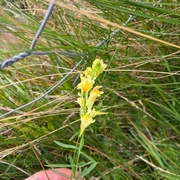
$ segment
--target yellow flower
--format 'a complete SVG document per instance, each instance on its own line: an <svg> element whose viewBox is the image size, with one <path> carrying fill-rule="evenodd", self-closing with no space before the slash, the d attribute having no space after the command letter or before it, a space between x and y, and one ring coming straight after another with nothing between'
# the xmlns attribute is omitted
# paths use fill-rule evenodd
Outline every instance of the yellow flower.
<svg viewBox="0 0 180 180"><path fill-rule="evenodd" d="M85 71L83 73L87 79L88 78L93 79L92 75L93 77L93 72L91 67L87 67Z"/></svg>
<svg viewBox="0 0 180 180"><path fill-rule="evenodd" d="M80 106L81 107L85 106L84 105L84 98L80 97L76 99L78 100L76 101Z"/></svg>
<svg viewBox="0 0 180 180"><path fill-rule="evenodd" d="M100 75L98 74L102 73L107 66L107 65L103 63L103 60L97 59L95 59L92 66L92 70L94 71L94 79L95 79Z"/></svg>
<svg viewBox="0 0 180 180"><path fill-rule="evenodd" d="M95 109L94 109L89 112L88 113L90 116L91 117L93 118L99 115L106 114L107 114L107 113L99 111L95 111Z"/></svg>
<svg viewBox="0 0 180 180"><path fill-rule="evenodd" d="M103 63L103 61L99 59L95 59L93 63L92 68L91 67L87 67L85 71L82 73L84 74L86 78L90 78L90 79L94 80L98 77L100 73L102 73L107 66L107 65Z"/></svg>
<svg viewBox="0 0 180 180"><path fill-rule="evenodd" d="M76 102L80 105L80 116L83 116L87 111L87 110L84 98L82 97L78 97Z"/></svg>
<svg viewBox="0 0 180 180"><path fill-rule="evenodd" d="M87 101L87 105L88 111L91 109L97 97L98 97L105 92L101 91L98 90L103 86L97 86L93 88L90 92L90 93L89 97Z"/></svg>
<svg viewBox="0 0 180 180"><path fill-rule="evenodd" d="M81 136L86 128L92 123L96 121L94 120L93 119L89 114L85 114L82 118L81 116L81 122L80 131L80 135L78 136Z"/></svg>
<svg viewBox="0 0 180 180"><path fill-rule="evenodd" d="M84 78L86 77L81 76L81 83L78 84L77 89L81 89L81 91L82 93L87 92L88 92L92 89L94 82L95 81L88 78Z"/></svg>

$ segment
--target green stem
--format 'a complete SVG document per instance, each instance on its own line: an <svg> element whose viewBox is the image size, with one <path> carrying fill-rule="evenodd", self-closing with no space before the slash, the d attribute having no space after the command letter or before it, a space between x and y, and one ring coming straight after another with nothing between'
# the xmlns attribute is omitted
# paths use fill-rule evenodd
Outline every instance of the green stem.
<svg viewBox="0 0 180 180"><path fill-rule="evenodd" d="M84 145L84 133L83 133L80 139L80 142L78 148L75 153L75 170L74 175L75 177L73 178L76 178L76 174L78 170L78 168L79 160L82 148Z"/></svg>

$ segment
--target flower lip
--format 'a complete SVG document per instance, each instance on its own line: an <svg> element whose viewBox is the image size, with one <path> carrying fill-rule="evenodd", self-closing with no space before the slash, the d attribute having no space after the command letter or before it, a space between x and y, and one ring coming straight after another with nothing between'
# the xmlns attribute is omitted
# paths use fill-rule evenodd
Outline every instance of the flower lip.
<svg viewBox="0 0 180 180"><path fill-rule="evenodd" d="M78 84L77 89L81 89L82 92L88 92L92 89L94 82L95 81L88 78L82 78L81 83Z"/></svg>

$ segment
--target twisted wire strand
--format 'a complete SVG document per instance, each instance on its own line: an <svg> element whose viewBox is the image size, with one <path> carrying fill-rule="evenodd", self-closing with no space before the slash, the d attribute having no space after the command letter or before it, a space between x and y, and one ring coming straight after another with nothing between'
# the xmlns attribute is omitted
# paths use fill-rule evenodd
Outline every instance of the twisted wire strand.
<svg viewBox="0 0 180 180"><path fill-rule="evenodd" d="M5 61L1 63L0 64L0 69L2 69L7 66L10 66L16 62L25 58L30 55L47 55L58 54L66 56L70 56L74 57L83 56L86 54L82 53L70 52L62 51L46 51L40 52L42 51L31 51L27 52L23 52L18 55L13 56L12 58Z"/></svg>
<svg viewBox="0 0 180 180"><path fill-rule="evenodd" d="M96 47L100 47L107 43L109 41L116 35L122 31L119 29L117 29L115 30L112 32L111 32L109 36L102 41L97 44ZM125 26L131 21L135 18L134 17L133 15L130 15L127 21L124 23L122 24Z"/></svg>
<svg viewBox="0 0 180 180"><path fill-rule="evenodd" d="M0 63L0 69L2 69L7 66L10 66L16 62L23 59L31 54L30 52L23 52L18 55L13 56L12 58L4 61L5 62Z"/></svg>

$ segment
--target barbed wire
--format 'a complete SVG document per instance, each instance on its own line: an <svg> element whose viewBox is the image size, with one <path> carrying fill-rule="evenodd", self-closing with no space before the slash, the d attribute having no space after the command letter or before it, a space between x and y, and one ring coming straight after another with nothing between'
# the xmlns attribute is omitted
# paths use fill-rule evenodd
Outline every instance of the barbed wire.
<svg viewBox="0 0 180 180"><path fill-rule="evenodd" d="M30 105L31 105L36 102L43 98L50 93L55 89L61 84L64 82L64 81L87 57L87 55L83 53L68 52L60 51L48 51L44 52L36 51L33 51L29 52L25 52L18 54L20 55L15 56L11 59L7 60L4 62L0 64L0 69L1 69L7 66L11 65L19 60L23 59L28 56L32 54L37 55L46 55L58 53L59 54L70 56L79 56L83 57L81 59L68 73L59 81L48 90L40 96L32 101L28 103L10 111L1 115L0 114L0 118L1 118L17 111ZM42 23L31 44L30 49L33 49L45 26L53 9L55 0L52 0L49 6L45 16ZM117 29L114 31L107 37L102 41L98 43L95 47L101 47L108 42L112 38L120 32L122 31L119 29ZM126 25L135 18L133 15L130 15L128 19L123 25ZM159 2L161 0L157 1Z"/></svg>

